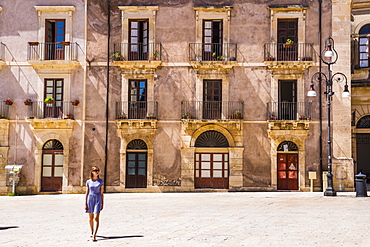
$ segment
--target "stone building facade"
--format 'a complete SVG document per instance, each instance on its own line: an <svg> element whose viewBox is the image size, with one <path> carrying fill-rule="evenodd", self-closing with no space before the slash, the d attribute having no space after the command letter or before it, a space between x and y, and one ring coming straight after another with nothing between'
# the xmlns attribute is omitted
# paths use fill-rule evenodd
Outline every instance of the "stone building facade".
<svg viewBox="0 0 370 247"><path fill-rule="evenodd" d="M100 166L108 192L224 191L310 191L309 172L315 172L314 191L321 191L325 177L321 174L327 170L327 140L325 96L311 98L307 96L312 75L321 69L326 74L326 66L320 66L319 55L325 38L332 35L339 58L333 69L346 74L350 86L353 79L355 87L350 87L352 98L342 98L340 93L344 85L334 84L333 121L333 163L334 185L336 190L353 190L355 173L370 168L361 161L367 147L358 141L368 138L369 121L368 92L368 37L370 21L370 2L344 0L300 1L240 1L176 0L172 1L150 0L135 1L67 0L3 0L0 7L0 96L1 102L0 115L5 115L0 121L0 193L7 193L5 165L23 165L18 192L27 194L42 193L82 193L92 165ZM52 97L54 102L45 102L46 97ZM23 15L16 15L21 7Z"/></svg>

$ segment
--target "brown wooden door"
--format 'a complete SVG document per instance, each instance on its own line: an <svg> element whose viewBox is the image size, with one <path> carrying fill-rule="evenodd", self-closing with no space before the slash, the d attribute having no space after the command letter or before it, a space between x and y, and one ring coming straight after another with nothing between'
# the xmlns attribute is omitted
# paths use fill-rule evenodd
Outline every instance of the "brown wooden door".
<svg viewBox="0 0 370 247"><path fill-rule="evenodd" d="M203 91L204 91L203 113L203 118L206 119L221 119L222 101L222 81L220 80L204 80L204 87Z"/></svg>
<svg viewBox="0 0 370 247"><path fill-rule="evenodd" d="M219 59L222 55L223 57L222 34L223 36L222 20L204 20L203 25L203 38L202 57L203 62L204 61L221 60L223 59Z"/></svg>
<svg viewBox="0 0 370 247"><path fill-rule="evenodd" d="M129 31L129 38L130 42L129 47L129 55L128 60L148 60L149 37L148 20L130 20Z"/></svg>
<svg viewBox="0 0 370 247"><path fill-rule="evenodd" d="M126 188L146 188L147 186L147 153L145 152L128 152L127 154L126 175Z"/></svg>
<svg viewBox="0 0 370 247"><path fill-rule="evenodd" d="M298 55L298 19L278 19L278 61L297 61ZM293 41L293 43L289 45L286 45L286 41L289 39Z"/></svg>
<svg viewBox="0 0 370 247"><path fill-rule="evenodd" d="M147 115L147 81L145 80L130 80L129 83L129 110L128 115L129 119L145 119Z"/></svg>
<svg viewBox="0 0 370 247"><path fill-rule="evenodd" d="M286 154L278 153L277 170L277 189L280 190L298 190L298 154Z"/></svg>
<svg viewBox="0 0 370 247"><path fill-rule="evenodd" d="M60 44L65 41L65 20L61 19L63 20L46 20L45 27L46 25L45 32L46 30L45 39L45 60L64 60L65 58L65 47Z"/></svg>
<svg viewBox="0 0 370 247"><path fill-rule="evenodd" d="M228 153L195 153L195 188L207 188L222 189L226 189L229 187L228 160Z"/></svg>
<svg viewBox="0 0 370 247"><path fill-rule="evenodd" d="M45 98L50 97L54 98L54 102L50 104L48 103L44 103L44 118L62 118L63 116L63 88L64 80L62 79L45 79L45 83L44 94Z"/></svg>
<svg viewBox="0 0 370 247"><path fill-rule="evenodd" d="M43 150L42 169L41 191L46 191L55 192L62 191L63 166L63 150Z"/></svg>

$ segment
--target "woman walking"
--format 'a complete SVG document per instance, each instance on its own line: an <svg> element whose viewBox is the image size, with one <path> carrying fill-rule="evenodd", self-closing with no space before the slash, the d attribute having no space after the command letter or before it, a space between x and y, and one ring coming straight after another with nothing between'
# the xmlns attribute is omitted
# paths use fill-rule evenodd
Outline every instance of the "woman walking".
<svg viewBox="0 0 370 247"><path fill-rule="evenodd" d="M104 184L103 180L99 178L99 174L100 170L97 166L93 166L91 170L91 174L90 178L86 183L86 202L85 207L86 213L89 213L89 222L91 230L91 236L93 239L93 241L97 241L96 236L99 226L99 220L100 212L103 208L104 200L103 189L101 188ZM94 226L94 220L95 222L95 229Z"/></svg>

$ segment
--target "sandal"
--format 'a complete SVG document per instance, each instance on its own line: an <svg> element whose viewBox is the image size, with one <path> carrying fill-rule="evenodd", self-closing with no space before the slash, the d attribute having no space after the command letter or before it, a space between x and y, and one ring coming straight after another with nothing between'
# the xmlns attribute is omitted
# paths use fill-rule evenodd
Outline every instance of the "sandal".
<svg viewBox="0 0 370 247"><path fill-rule="evenodd" d="M97 242L96 236L94 236L92 241L95 242Z"/></svg>

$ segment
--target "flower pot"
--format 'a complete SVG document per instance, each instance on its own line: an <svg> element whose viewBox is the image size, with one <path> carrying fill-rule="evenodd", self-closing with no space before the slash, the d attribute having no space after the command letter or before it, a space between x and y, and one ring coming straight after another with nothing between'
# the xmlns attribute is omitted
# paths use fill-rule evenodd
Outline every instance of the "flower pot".
<svg viewBox="0 0 370 247"><path fill-rule="evenodd" d="M12 105L14 103L11 101L5 101L5 104L8 105Z"/></svg>
<svg viewBox="0 0 370 247"><path fill-rule="evenodd" d="M283 44L283 47L286 48L292 48L293 46L294 45L290 43L288 44Z"/></svg>
<svg viewBox="0 0 370 247"><path fill-rule="evenodd" d="M70 44L70 42L64 41L59 43L63 46L69 46Z"/></svg>
<svg viewBox="0 0 370 247"><path fill-rule="evenodd" d="M39 42L29 42L27 43L31 46L38 46L39 44Z"/></svg>
<svg viewBox="0 0 370 247"><path fill-rule="evenodd" d="M24 102L25 105L31 105L33 103L32 100L28 99L27 98Z"/></svg>
<svg viewBox="0 0 370 247"><path fill-rule="evenodd" d="M78 106L79 102L78 100L75 100L71 102L73 106Z"/></svg>

